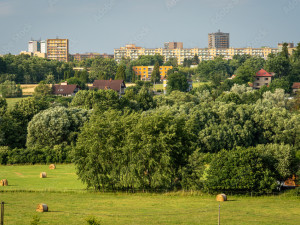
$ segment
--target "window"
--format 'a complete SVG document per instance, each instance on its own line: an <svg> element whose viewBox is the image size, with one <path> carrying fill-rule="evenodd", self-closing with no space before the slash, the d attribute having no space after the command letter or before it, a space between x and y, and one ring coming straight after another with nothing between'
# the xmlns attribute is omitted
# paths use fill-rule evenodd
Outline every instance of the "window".
<svg viewBox="0 0 300 225"><path fill-rule="evenodd" d="M265 80L268 80L268 78L265 78Z"/></svg>
<svg viewBox="0 0 300 225"><path fill-rule="evenodd" d="M259 78L256 78L256 80L259 80Z"/></svg>
<svg viewBox="0 0 300 225"><path fill-rule="evenodd" d="M268 84L269 83L265 83L266 87Z"/></svg>

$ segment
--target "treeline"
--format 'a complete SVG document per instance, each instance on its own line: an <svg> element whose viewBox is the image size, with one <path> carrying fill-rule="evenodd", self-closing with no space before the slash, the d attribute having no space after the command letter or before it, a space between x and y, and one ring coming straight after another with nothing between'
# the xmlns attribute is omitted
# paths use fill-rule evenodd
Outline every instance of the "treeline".
<svg viewBox="0 0 300 225"><path fill-rule="evenodd" d="M79 91L74 98L33 97L22 100L8 111L5 99L0 100L0 164L66 162L74 162L80 179L90 187L100 190L178 190L229 191L251 191L265 193L276 190L278 183L293 175L300 175L300 139L300 115L296 105L299 105L299 95L293 100L288 100L283 90L261 92L252 90L244 85L234 85L229 92L224 92L216 96L214 87L206 86L195 90L191 93L173 91L168 95L153 96L146 83L138 82L137 86L128 88L124 97L120 98L116 92L109 90Z"/></svg>
<svg viewBox="0 0 300 225"><path fill-rule="evenodd" d="M141 113L134 112L110 110L100 114L94 113L89 121L84 125L77 141L74 160L79 178L90 187L100 190L156 190L165 189L169 190L186 189L213 191L252 191L265 193L275 191L278 185L276 181L283 181L293 174L299 173L299 133L300 119L299 114L291 113L282 107L278 107L275 102L267 101L268 97L254 104L246 104L225 103L219 100L213 101L209 93L200 97L173 91L170 96L160 96L155 98L157 107Z"/></svg>

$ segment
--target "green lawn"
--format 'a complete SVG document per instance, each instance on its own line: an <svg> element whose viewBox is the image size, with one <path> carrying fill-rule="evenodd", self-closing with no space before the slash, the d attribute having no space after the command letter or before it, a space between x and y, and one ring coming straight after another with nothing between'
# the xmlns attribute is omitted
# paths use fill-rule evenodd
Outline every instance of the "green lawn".
<svg viewBox="0 0 300 225"><path fill-rule="evenodd" d="M4 178L8 180L10 186L0 188L0 190L22 191L26 190L27 191L75 191L84 190L85 186L77 179L77 175L75 173L75 169L73 164L69 164L67 165L58 165L55 170L50 170L48 165L35 165L27 166L29 165L21 166L0 166L0 179ZM41 172L47 172L47 179L42 179L39 177Z"/></svg>
<svg viewBox="0 0 300 225"><path fill-rule="evenodd" d="M30 224L34 215L38 215L40 219L40 224L86 224L85 219L91 216L96 217L103 224L217 224L218 206L214 196L206 195L202 195L185 194L181 192L176 193L156 194L136 193L138 194L114 193L96 193L92 191L86 191L80 181L75 177L73 165L58 165L56 170L49 170L47 166L36 165L38 166L0 166L0 179L7 178L9 183L9 187L0 187L0 200L5 202L5 224ZM283 196L259 197L245 197L229 196L229 201L221 203L221 224L299 224L300 218L300 199L295 197L288 197ZM49 213L38 213L34 211L38 203L46 203L49 208ZM43 171L48 173L48 178L43 179L39 178L39 173Z"/></svg>
<svg viewBox="0 0 300 225"><path fill-rule="evenodd" d="M205 84L209 84L211 82L194 82L193 84L193 88L196 88L200 86ZM158 90L163 90L163 84L155 84L155 89Z"/></svg>
<svg viewBox="0 0 300 225"><path fill-rule="evenodd" d="M7 103L8 105L8 109L14 108L12 107L18 102L27 97L21 97L19 98L6 98Z"/></svg>

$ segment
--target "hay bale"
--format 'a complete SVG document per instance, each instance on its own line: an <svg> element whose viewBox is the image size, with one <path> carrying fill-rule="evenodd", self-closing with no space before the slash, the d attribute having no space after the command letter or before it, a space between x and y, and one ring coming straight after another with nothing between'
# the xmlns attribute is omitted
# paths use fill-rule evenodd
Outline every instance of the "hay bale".
<svg viewBox="0 0 300 225"><path fill-rule="evenodd" d="M226 201L227 201L227 196L226 195L222 193L223 194L218 194L216 198L216 200L221 202Z"/></svg>
<svg viewBox="0 0 300 225"><path fill-rule="evenodd" d="M39 212L48 212L48 206L46 204L42 203L40 204L38 204L36 211Z"/></svg>
<svg viewBox="0 0 300 225"><path fill-rule="evenodd" d="M2 179L0 182L0 186L8 186L8 182L7 179Z"/></svg>
<svg viewBox="0 0 300 225"><path fill-rule="evenodd" d="M52 169L56 169L56 168L55 164L50 164L49 167L49 169L54 170Z"/></svg>
<svg viewBox="0 0 300 225"><path fill-rule="evenodd" d="M46 178L47 176L46 172L41 172L40 174L40 178Z"/></svg>

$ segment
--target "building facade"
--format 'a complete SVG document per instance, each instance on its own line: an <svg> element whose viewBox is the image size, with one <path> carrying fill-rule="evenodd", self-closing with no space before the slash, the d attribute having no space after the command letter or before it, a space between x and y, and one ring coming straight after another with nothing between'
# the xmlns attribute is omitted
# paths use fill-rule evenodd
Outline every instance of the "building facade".
<svg viewBox="0 0 300 225"><path fill-rule="evenodd" d="M102 54L98 53L86 53L82 54L76 53L77 54L72 54L73 59L77 61L81 61L86 59L99 58L114 58L114 55L106 54L107 53Z"/></svg>
<svg viewBox="0 0 300 225"><path fill-rule="evenodd" d="M208 48L218 48L216 49L223 48L229 48L229 33L224 33L219 30L218 32L214 33L209 33L208 36Z"/></svg>
<svg viewBox="0 0 300 225"><path fill-rule="evenodd" d="M67 39L60 39L56 38L58 39L47 39L47 58L52 60L56 60L66 62L70 61L69 60L69 40Z"/></svg>
<svg viewBox="0 0 300 225"><path fill-rule="evenodd" d="M40 52L43 53L47 53L47 43L44 39L43 41L40 41Z"/></svg>
<svg viewBox="0 0 300 225"><path fill-rule="evenodd" d="M164 48L167 49L183 49L183 42L165 42L164 44Z"/></svg>
<svg viewBox="0 0 300 225"><path fill-rule="evenodd" d="M221 56L225 59L231 59L235 55L244 55L248 54L252 56L258 56L266 59L270 53L274 53L274 54L278 53L278 48L271 48L267 47L261 48L228 48L224 49L208 48L195 48L185 49L187 48L181 49L173 49L157 48L153 49L137 47L134 45L130 45L130 47L125 46L118 49L114 49L114 57L117 62L120 62L122 58L129 58L132 60L137 60L139 56L144 55L152 55L159 54L164 56L164 60L167 61L171 58L177 58L178 64L181 65L185 58L191 59L197 54L200 61L207 60L212 60L217 57Z"/></svg>
<svg viewBox="0 0 300 225"><path fill-rule="evenodd" d="M140 80L149 81L151 80L151 75L153 71L154 67L155 66L135 66L134 65L133 70L135 73L135 74ZM167 76L168 69L169 70L173 68L174 67L170 66L160 66L159 70L160 70L161 81L162 80Z"/></svg>
<svg viewBox="0 0 300 225"><path fill-rule="evenodd" d="M255 79L253 83L253 88L255 89L259 89L263 86L269 86L269 85L271 82L273 76L272 74L268 72L263 69L260 70L260 71L256 73L256 75Z"/></svg>
<svg viewBox="0 0 300 225"><path fill-rule="evenodd" d="M34 53L35 52L40 52L41 47L40 45L40 41L32 40L28 42L28 52Z"/></svg>

